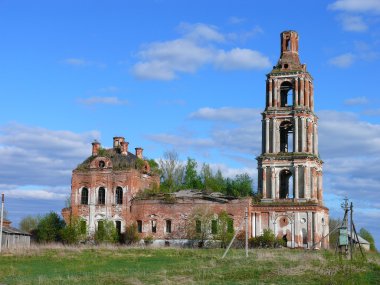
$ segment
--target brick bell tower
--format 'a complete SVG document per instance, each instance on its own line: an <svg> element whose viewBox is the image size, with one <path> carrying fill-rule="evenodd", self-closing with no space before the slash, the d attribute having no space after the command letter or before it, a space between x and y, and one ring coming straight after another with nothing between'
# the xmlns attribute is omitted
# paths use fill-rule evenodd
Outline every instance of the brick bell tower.
<svg viewBox="0 0 380 285"><path fill-rule="evenodd" d="M277 64L267 76L266 83L266 105L262 117L262 152L258 159L258 189L262 196L261 205L267 205L266 210L270 210L270 220L268 226L271 227L270 223L274 223L274 233L281 238L286 231L280 233L280 227L276 227L277 217L283 216L289 218L296 227L291 230L292 240L296 242L296 246L309 246L321 237L321 223L327 225L328 209L322 206L323 197L322 180L322 162L319 156L318 147L318 118L314 112L314 99L313 80L305 65L300 63L299 54L299 38L296 31L283 31L280 37L281 54ZM307 225L302 233L302 222ZM268 208L275 204L278 208Z"/></svg>

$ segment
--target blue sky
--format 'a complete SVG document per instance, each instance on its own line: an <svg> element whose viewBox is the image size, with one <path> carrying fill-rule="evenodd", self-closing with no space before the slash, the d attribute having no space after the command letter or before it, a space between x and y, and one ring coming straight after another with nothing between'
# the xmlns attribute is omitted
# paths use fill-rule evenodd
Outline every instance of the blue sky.
<svg viewBox="0 0 380 285"><path fill-rule="evenodd" d="M1 42L0 65L0 91L1 101L0 124L0 190L6 194L9 217L16 225L23 216L61 209L70 191L71 170L91 153L91 141L96 138L105 146L111 146L113 136L125 136L130 143L130 148L143 147L145 157L160 158L165 150L175 149L184 161L189 156L210 164L215 169L220 168L228 177L246 171L256 180L256 157L260 152L261 131L260 114L264 107L265 91L265 76L278 59L280 51L280 32L291 29L298 31L300 38L300 57L314 78L316 112L320 119L320 153L324 163L324 187L325 201L333 217L341 217L340 202L346 194L354 203L357 228L366 227L380 240L380 175L380 102L378 89L380 32L380 0L294 1L285 5L283 1L273 1L269 4L259 1L32 1L0 0L0 28Z"/></svg>

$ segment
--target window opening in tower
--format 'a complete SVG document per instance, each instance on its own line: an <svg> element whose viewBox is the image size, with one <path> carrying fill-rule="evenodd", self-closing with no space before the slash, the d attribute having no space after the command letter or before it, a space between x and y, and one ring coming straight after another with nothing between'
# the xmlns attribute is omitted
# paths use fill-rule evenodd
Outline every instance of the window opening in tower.
<svg viewBox="0 0 380 285"><path fill-rule="evenodd" d="M281 103L281 107L288 107L293 105L293 91L294 91L292 83L291 83L287 81L281 84L280 91Z"/></svg>
<svg viewBox="0 0 380 285"><path fill-rule="evenodd" d="M278 198L282 199L293 198L293 197L292 193L289 193L289 190L292 190L293 187L290 187L292 174L289 170L285 169L280 172L280 197ZM291 198L290 196L289 194L291 194Z"/></svg>
<svg viewBox="0 0 380 285"><path fill-rule="evenodd" d="M280 125L280 152L293 152L293 124L289 121L283 121Z"/></svg>

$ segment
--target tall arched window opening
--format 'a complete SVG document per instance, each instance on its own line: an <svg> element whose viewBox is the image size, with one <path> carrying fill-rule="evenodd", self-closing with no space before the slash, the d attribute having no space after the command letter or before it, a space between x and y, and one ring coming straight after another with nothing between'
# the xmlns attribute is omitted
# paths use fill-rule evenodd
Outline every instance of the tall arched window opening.
<svg viewBox="0 0 380 285"><path fill-rule="evenodd" d="M283 121L280 125L280 152L293 152L293 124L289 121Z"/></svg>
<svg viewBox="0 0 380 285"><path fill-rule="evenodd" d="M280 91L281 107L293 106L293 92L294 91L292 83L291 83L287 81L285 82L283 82L280 87Z"/></svg>
<svg viewBox="0 0 380 285"><path fill-rule="evenodd" d="M98 204L103 205L105 204L105 189L102 187L100 187L98 193Z"/></svg>
<svg viewBox="0 0 380 285"><path fill-rule="evenodd" d="M123 203L123 191L121 187L117 187L116 190L116 204L120 204L119 205Z"/></svg>
<svg viewBox="0 0 380 285"><path fill-rule="evenodd" d="M292 177L292 173L289 170L285 169L280 172L280 197L278 198L283 199L292 198L293 196L291 192L290 194L290 190L292 192L293 188L291 184L292 180L293 179L289 179ZM290 196L291 194L291 198Z"/></svg>
<svg viewBox="0 0 380 285"><path fill-rule="evenodd" d="M88 189L86 188L82 188L81 195L81 204L84 205L88 205Z"/></svg>

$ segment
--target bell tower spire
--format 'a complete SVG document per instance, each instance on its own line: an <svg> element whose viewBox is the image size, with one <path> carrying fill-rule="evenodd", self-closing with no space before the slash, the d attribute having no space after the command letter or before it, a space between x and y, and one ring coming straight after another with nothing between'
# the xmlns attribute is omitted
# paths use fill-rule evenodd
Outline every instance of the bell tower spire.
<svg viewBox="0 0 380 285"><path fill-rule="evenodd" d="M300 247L309 248L322 239L328 232L328 209L323 206L322 165L318 148L318 118L314 112L314 99L313 78L307 70L305 64L301 64L299 57L299 37L296 31L283 31L281 35L280 47L281 53L277 63L266 77L266 101L265 108L262 114L262 148L261 155L257 157L258 163L258 190L262 197L261 201L255 204L255 221L258 234L262 233L261 229L270 228L277 238L286 240L289 247ZM320 247L328 247L328 238L322 240Z"/></svg>
<svg viewBox="0 0 380 285"><path fill-rule="evenodd" d="M322 203L322 162L319 157L318 146L318 119L314 112L314 102L313 79L306 69L306 65L300 63L298 50L299 44L298 32L292 31L283 31L280 36L281 40L280 45L281 53L278 62L267 76L266 85L266 105L262 121L262 153L258 159L259 165L259 171L258 184L264 201L273 201L285 199L289 199L296 202L311 201Z"/></svg>

